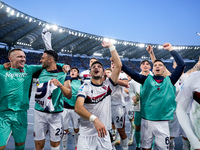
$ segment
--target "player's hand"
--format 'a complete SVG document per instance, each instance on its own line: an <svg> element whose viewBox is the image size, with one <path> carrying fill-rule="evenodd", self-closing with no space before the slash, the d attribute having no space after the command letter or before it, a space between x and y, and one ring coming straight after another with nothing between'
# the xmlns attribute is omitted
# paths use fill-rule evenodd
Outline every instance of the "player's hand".
<svg viewBox="0 0 200 150"><path fill-rule="evenodd" d="M166 50L172 51L173 49L172 45L169 43L165 43L164 45L163 43L163 48Z"/></svg>
<svg viewBox="0 0 200 150"><path fill-rule="evenodd" d="M152 49L151 45L148 45L148 47L146 49L149 54L151 54L153 51L153 47Z"/></svg>
<svg viewBox="0 0 200 150"><path fill-rule="evenodd" d="M62 68L63 72L68 73L69 69L70 71L70 66L68 65L64 65Z"/></svg>
<svg viewBox="0 0 200 150"><path fill-rule="evenodd" d="M53 82L54 85L59 87L63 86L57 79L53 78L50 82L50 86Z"/></svg>
<svg viewBox="0 0 200 150"><path fill-rule="evenodd" d="M9 70L9 67L11 67L11 63L9 62L3 64L5 69L8 70Z"/></svg>
<svg viewBox="0 0 200 150"><path fill-rule="evenodd" d="M96 118L93 123L94 123L94 125L98 133L98 136L101 137L105 137L107 135L107 131L105 127L102 123L98 118Z"/></svg>
<svg viewBox="0 0 200 150"><path fill-rule="evenodd" d="M101 44L104 48L110 47L114 45L110 42L103 41Z"/></svg>
<svg viewBox="0 0 200 150"><path fill-rule="evenodd" d="M136 100L137 96L136 95L132 97L132 100L135 102L133 103L137 103L137 98Z"/></svg>

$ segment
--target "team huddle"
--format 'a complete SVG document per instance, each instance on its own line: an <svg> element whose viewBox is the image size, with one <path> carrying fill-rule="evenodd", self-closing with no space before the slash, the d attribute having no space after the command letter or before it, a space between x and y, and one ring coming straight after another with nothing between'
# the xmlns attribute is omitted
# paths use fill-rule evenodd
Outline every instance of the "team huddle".
<svg viewBox="0 0 200 150"><path fill-rule="evenodd" d="M4 150L11 134L14 138L16 150L24 150L27 132L27 111L29 108L29 101L32 82L32 78L38 78L39 81L35 95L34 124L34 132L35 150L44 150L46 134L49 133L50 139L51 150L59 150L61 140L63 146L63 150L67 150L67 146L70 120L72 121L75 137L76 149L81 150L115 150L115 145L120 143L123 150L128 150L134 139L136 143L136 149L150 150L155 147L160 150L174 150L175 146L174 139L176 137L182 136L183 148L185 150L195 149L200 150L200 83L199 78L200 61L190 70L184 73L185 63L179 54L175 51L170 43L163 44L163 48L168 51L174 59L174 72L169 72L162 61L155 58L152 47L149 45L146 49L150 55L153 66L151 73L151 62L147 60L143 60L140 65L141 72L137 73L122 63L114 45L110 42L103 41L102 46L109 49L111 54L111 67L105 69L102 63L95 58L90 58L90 69L79 74L79 69L68 65L57 63L58 59L58 54L52 50L45 50L40 61L43 65L26 65L26 57L24 52L20 49L13 49L9 51L8 57L10 62L0 66L0 80L1 84L0 93L0 150ZM127 116L130 122L130 133L128 138L125 131L125 117Z"/></svg>

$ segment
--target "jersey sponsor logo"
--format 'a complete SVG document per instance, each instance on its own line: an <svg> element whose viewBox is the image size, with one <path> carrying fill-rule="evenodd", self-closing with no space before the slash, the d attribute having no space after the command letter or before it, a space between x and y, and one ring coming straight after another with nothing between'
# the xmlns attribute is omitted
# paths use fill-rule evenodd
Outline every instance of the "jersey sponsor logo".
<svg viewBox="0 0 200 150"><path fill-rule="evenodd" d="M29 74L25 73L14 74L10 73L6 73L5 77L11 77L11 79L15 77L25 77Z"/></svg>
<svg viewBox="0 0 200 150"><path fill-rule="evenodd" d="M111 95L112 89L111 91L110 87L108 87L106 92L97 96L93 97L87 96L85 100L85 103L92 104L98 103L104 100L107 96Z"/></svg>
<svg viewBox="0 0 200 150"><path fill-rule="evenodd" d="M196 102L200 104L200 93L196 91L193 93L193 98Z"/></svg>

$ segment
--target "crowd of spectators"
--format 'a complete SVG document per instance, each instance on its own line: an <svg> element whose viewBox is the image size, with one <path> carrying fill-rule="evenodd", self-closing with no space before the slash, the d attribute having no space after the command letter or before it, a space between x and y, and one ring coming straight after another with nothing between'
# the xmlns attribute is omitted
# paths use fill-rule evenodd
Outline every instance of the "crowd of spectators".
<svg viewBox="0 0 200 150"><path fill-rule="evenodd" d="M81 72L82 71L85 70L89 68L89 60L90 58L77 57L64 55L59 55L59 61L57 62L67 64L71 66L75 66L79 68ZM40 59L42 55L42 53L29 52L25 52L26 54L26 64L30 65L33 64L37 64L37 65L41 64L40 61ZM140 70L140 61L124 60L122 60L122 64L123 63L129 67L137 72L141 71ZM8 51L5 49L7 48L0 48L0 64L2 64L6 62L9 62L8 57ZM101 58L103 59L99 59L104 65L105 68L109 68L110 66L110 61L109 59L105 59ZM185 71L186 71L192 68L198 60L195 62L191 62L187 63L186 61L186 67ZM170 72L173 71L172 62L165 62L165 64L167 68Z"/></svg>

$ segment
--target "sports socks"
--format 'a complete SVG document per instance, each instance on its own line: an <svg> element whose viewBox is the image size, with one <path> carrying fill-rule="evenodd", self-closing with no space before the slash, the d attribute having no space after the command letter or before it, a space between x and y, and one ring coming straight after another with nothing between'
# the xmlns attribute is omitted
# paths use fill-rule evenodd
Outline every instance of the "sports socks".
<svg viewBox="0 0 200 150"><path fill-rule="evenodd" d="M135 135L136 143L136 147L140 147L140 131L135 131Z"/></svg>
<svg viewBox="0 0 200 150"><path fill-rule="evenodd" d="M170 139L170 150L174 150L175 146L175 144L174 139Z"/></svg>
<svg viewBox="0 0 200 150"><path fill-rule="evenodd" d="M57 147L52 147L51 145L51 150L60 150L60 145Z"/></svg>
<svg viewBox="0 0 200 150"><path fill-rule="evenodd" d="M189 141L182 138L183 146L183 148L181 149L186 150L190 150L190 142Z"/></svg>
<svg viewBox="0 0 200 150"><path fill-rule="evenodd" d="M121 140L121 145L123 150L128 150L128 138L127 138L123 140Z"/></svg>
<svg viewBox="0 0 200 150"><path fill-rule="evenodd" d="M130 130L130 132L129 139L133 139L133 136L135 132L135 128L134 121L129 122L131 123Z"/></svg>
<svg viewBox="0 0 200 150"><path fill-rule="evenodd" d="M68 138L68 134L65 133L62 139L63 150L67 150L67 144Z"/></svg>

